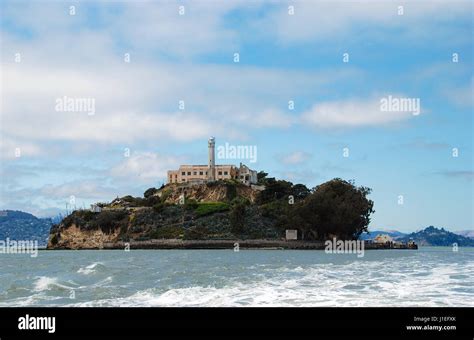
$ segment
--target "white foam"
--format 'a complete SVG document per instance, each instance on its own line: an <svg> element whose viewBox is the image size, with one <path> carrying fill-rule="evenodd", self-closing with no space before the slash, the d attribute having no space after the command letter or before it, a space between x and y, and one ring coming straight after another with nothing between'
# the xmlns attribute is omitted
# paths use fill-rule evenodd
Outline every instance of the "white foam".
<svg viewBox="0 0 474 340"><path fill-rule="evenodd" d="M103 266L103 263L99 262L95 262L85 267L82 267L78 269L77 273L79 273L87 275L94 273L97 271L97 267L102 266Z"/></svg>
<svg viewBox="0 0 474 340"><path fill-rule="evenodd" d="M50 277L42 276L37 278L36 282L34 284L33 291L38 292L54 289L52 288L59 288L68 290L74 288L70 286L67 286L58 282L58 278L54 277Z"/></svg>
<svg viewBox="0 0 474 340"><path fill-rule="evenodd" d="M474 299L466 299L466 294L452 290L459 285L449 276L461 272L474 274L474 269L472 265L447 264L424 268L407 266L402 263L397 265L398 268L390 268L390 262L357 262L343 265L327 266L312 266L302 272L300 267L274 270L280 274L270 277L257 275L249 284L234 281L223 287L205 286L195 286L171 289L164 291L154 288L142 290L123 298L113 299L104 299L76 304L82 306L203 306L355 306L474 306ZM421 272L428 274L424 276L414 275ZM472 274L469 282L474 286ZM466 283L465 279L461 282Z"/></svg>

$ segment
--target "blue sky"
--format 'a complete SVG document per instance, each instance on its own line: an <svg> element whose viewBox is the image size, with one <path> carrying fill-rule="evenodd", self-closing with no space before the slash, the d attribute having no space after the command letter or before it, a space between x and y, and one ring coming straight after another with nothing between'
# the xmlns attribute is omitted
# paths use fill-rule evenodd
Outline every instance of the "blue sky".
<svg viewBox="0 0 474 340"><path fill-rule="evenodd" d="M432 225L458 230L474 229L473 200L473 6L471 1L412 1L408 2L316 1L269 2L251 1L76 2L70 3L39 1L31 2L1 1L1 33L2 101L0 122L2 183L0 209L17 209L43 216L52 215L63 209L73 195L78 207L128 194L141 195L148 187L160 185L165 179L166 171L186 163L206 163L208 136L215 135L218 145L256 145L259 159L251 166L279 178L314 186L335 177L355 180L356 184L371 187L376 212L371 222L371 229L417 230ZM65 96L72 98L94 98L96 113L55 111L56 100ZM421 108L419 116L404 110L380 111L380 99L389 97L419 99ZM222 163L237 163L241 160L217 160ZM124 62L124 53L130 53L130 63ZM179 100L184 100L185 110L179 110ZM287 6L294 6L294 15L289 15ZM343 53L349 53L349 62L343 62ZM70 4L75 5L75 15L70 15ZM349 149L349 157L343 157L344 147ZM294 110L287 108L290 100L294 101ZM21 149L21 157L14 156L16 148ZM239 63L234 62L234 53L239 53ZM181 4L186 14L178 15ZM458 54L458 62L453 62L453 53ZM458 150L458 157L453 157L453 147ZM130 156L125 158L125 149L130 149ZM19 52L22 62L15 62ZM397 204L401 194L404 204Z"/></svg>

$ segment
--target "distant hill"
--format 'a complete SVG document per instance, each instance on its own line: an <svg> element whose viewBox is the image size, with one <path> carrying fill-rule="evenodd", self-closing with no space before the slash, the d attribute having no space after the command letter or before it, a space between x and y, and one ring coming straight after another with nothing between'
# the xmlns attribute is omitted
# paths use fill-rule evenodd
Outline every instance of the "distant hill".
<svg viewBox="0 0 474 340"><path fill-rule="evenodd" d="M382 234L386 234L393 238L395 240L397 240L407 235L407 234L394 230L376 230L372 231L369 231L369 233L364 233L360 235L359 239L364 240L370 240L374 239L377 235Z"/></svg>
<svg viewBox="0 0 474 340"><path fill-rule="evenodd" d="M423 246L452 246L454 242L461 246L474 246L474 239L468 238L448 231L443 228L437 228L430 226L425 229L421 231L415 232L407 235L397 240L399 241L406 242L412 238L418 245Z"/></svg>
<svg viewBox="0 0 474 340"><path fill-rule="evenodd" d="M39 246L46 246L49 233L52 223L51 219L47 218L38 218L31 214L20 211L4 210L0 212L0 240L5 240L8 238L11 240L30 240L34 241L37 240Z"/></svg>
<svg viewBox="0 0 474 340"><path fill-rule="evenodd" d="M474 239L474 230L463 230L459 231L454 231L455 234L470 238Z"/></svg>

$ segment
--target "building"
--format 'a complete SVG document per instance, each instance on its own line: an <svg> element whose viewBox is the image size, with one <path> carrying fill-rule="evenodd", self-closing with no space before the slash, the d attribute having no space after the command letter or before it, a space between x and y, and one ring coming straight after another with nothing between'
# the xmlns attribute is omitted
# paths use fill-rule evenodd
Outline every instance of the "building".
<svg viewBox="0 0 474 340"><path fill-rule="evenodd" d="M208 165L181 165L178 170L169 170L167 173L167 183L201 183L212 182L218 180L226 180L235 179L247 185L257 184L257 171L253 170L241 163L239 167L232 165L215 165L215 137L210 137L208 141Z"/></svg>
<svg viewBox="0 0 474 340"><path fill-rule="evenodd" d="M378 234L374 239L374 243L385 244L389 243L387 244L393 243L393 238L386 234Z"/></svg>
<svg viewBox="0 0 474 340"><path fill-rule="evenodd" d="M99 205L95 204L91 204L91 206L90 211L95 213L99 213L103 210L102 209Z"/></svg>

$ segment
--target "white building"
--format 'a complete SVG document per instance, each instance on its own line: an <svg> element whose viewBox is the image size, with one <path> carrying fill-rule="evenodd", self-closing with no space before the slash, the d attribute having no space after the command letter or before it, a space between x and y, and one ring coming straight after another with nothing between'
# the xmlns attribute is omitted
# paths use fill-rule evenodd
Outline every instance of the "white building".
<svg viewBox="0 0 474 340"><path fill-rule="evenodd" d="M384 244L388 243L392 243L393 241L392 237L391 237L387 234L378 234L374 239L374 243Z"/></svg>
<svg viewBox="0 0 474 340"><path fill-rule="evenodd" d="M185 183L189 182L198 183L204 183L218 180L235 179L247 185L257 184L257 171L253 170L241 163L239 167L232 165L215 165L215 137L210 137L208 141L208 165L181 165L178 170L169 170L167 173L167 183Z"/></svg>

